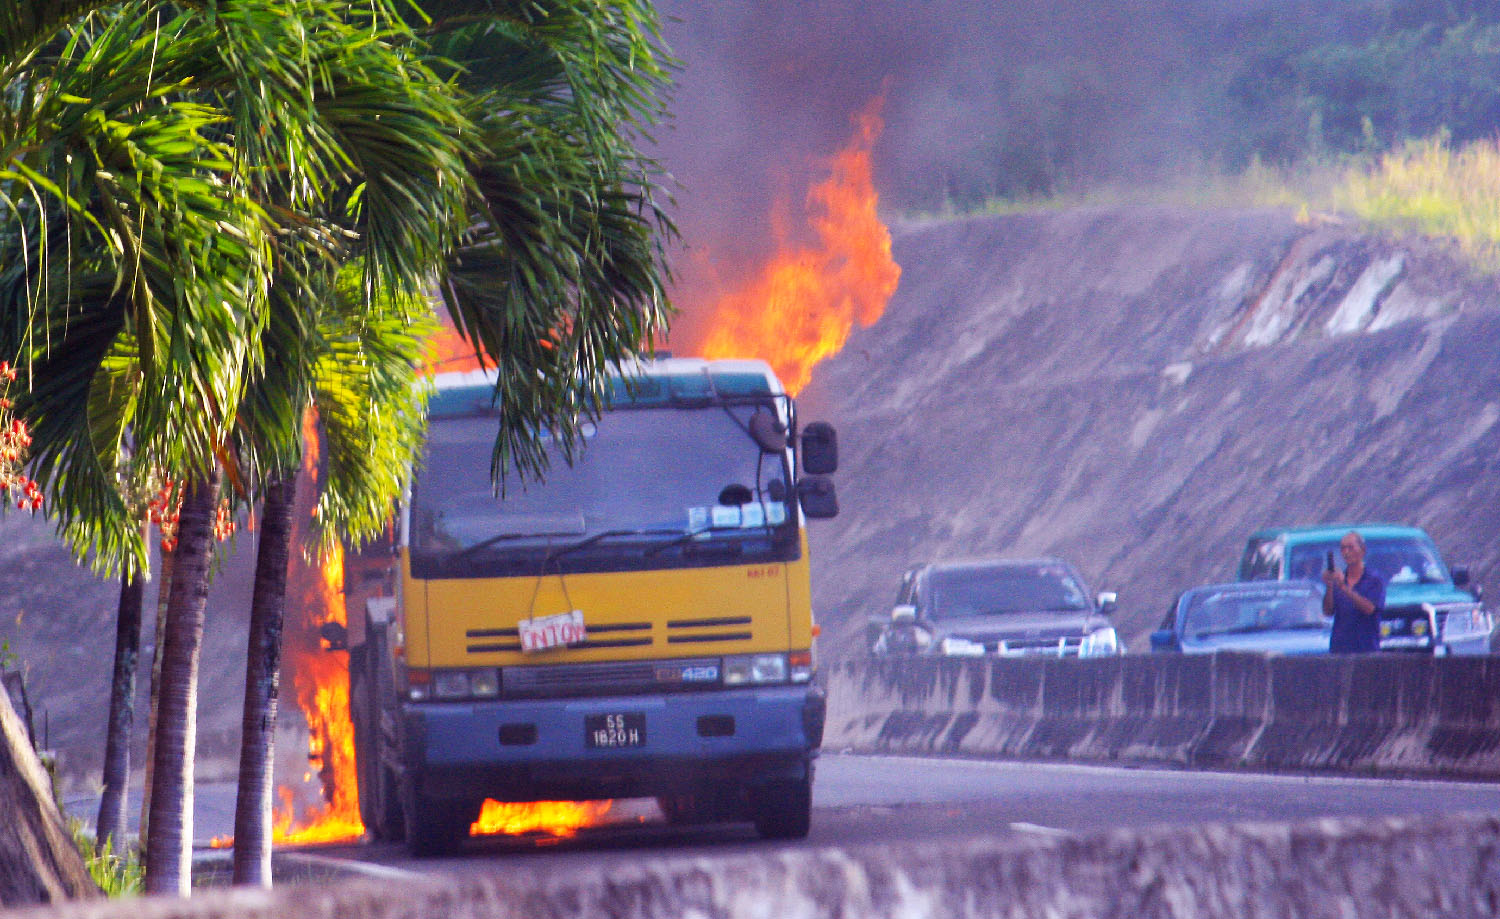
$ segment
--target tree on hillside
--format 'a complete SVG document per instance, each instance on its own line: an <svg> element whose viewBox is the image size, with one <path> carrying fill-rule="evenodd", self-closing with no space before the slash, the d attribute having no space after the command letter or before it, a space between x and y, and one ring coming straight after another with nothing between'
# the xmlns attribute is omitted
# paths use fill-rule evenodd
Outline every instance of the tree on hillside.
<svg viewBox="0 0 1500 919"><path fill-rule="evenodd" d="M445 304L478 353L501 368L496 467L540 468L536 430L576 431L577 413L597 406L598 378L609 362L646 348L663 321L659 232L669 226L659 210L651 163L635 153L633 130L656 116L663 69L649 5L601 0L444 4L423 24L436 37L467 15L482 40L506 42L522 56L503 67L517 81L512 111L487 107L507 97L457 90L470 71L444 63L445 80L421 37L381 2L231 0L207 9L140 2L39 5L0 23L0 78L15 102L0 119L0 354L21 358L35 385L20 411L33 422L38 474L76 551L109 570L147 555L119 494L122 443L142 467L184 470L187 480L161 646L164 655L146 858L148 891L186 893L197 660L221 465L235 475L245 462L278 469L263 458L232 456L232 431L249 384L269 358L260 340L275 312L267 298L291 251L318 255L336 266L362 258L366 301L380 291L420 294L441 274Z"/></svg>

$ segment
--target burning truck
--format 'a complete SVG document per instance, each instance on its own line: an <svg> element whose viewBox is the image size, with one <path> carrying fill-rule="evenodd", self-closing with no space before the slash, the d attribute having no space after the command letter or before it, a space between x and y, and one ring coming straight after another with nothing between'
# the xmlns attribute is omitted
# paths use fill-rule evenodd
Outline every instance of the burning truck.
<svg viewBox="0 0 1500 919"><path fill-rule="evenodd" d="M758 361L669 359L641 363L613 380L606 410L583 430L583 444L570 465L556 449L544 481L513 483L498 497L489 476L494 432L493 377L481 371L438 375L424 452L390 538L346 560L350 700L360 819L375 837L405 839L414 855L448 852L471 832L484 803L655 798L671 823L750 820L765 838L802 838L809 830L813 765L823 734L824 696L814 677L814 637L805 520L835 516L836 436L826 423L799 425L794 402L768 365Z"/></svg>

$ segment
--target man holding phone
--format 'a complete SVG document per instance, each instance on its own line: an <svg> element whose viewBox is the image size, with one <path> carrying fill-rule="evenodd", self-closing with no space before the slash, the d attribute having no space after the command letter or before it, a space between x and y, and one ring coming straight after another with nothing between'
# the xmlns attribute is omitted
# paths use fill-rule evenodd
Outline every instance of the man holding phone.
<svg viewBox="0 0 1500 919"><path fill-rule="evenodd" d="M1323 578L1326 588L1323 600L1323 610L1334 618L1330 642L1330 653L1357 653L1379 651L1379 616L1385 601L1385 586L1379 578L1365 568L1364 561L1366 550L1363 538L1357 532L1351 531L1341 538L1338 548L1346 566L1342 573L1336 570L1330 552Z"/></svg>

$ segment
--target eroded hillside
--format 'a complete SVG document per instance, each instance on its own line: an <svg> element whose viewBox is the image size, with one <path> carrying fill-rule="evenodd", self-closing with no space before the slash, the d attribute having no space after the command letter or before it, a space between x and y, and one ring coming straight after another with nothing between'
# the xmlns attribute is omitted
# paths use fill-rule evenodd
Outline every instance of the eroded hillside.
<svg viewBox="0 0 1500 919"><path fill-rule="evenodd" d="M858 653L864 617L887 612L903 568L932 558L1056 554L1072 559L1096 588L1120 591L1119 627L1136 651L1180 588L1230 578L1246 533L1270 524L1377 519L1425 525L1451 561L1471 563L1481 584L1500 566L1500 300L1495 283L1472 277L1440 244L1385 239L1333 221L1300 222L1281 212L1124 209L981 218L904 229L895 241L902 282L881 321L854 334L840 354L819 366L803 399L803 418L828 418L839 428L843 463L838 478L842 516L813 528L815 599L834 656Z"/></svg>

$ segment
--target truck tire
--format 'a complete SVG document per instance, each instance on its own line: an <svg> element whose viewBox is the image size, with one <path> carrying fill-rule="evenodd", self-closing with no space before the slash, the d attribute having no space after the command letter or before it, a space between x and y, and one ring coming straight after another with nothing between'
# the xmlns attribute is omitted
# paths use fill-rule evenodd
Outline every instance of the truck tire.
<svg viewBox="0 0 1500 919"><path fill-rule="evenodd" d="M478 816L478 807L467 802L430 799L420 795L411 786L409 781L402 786L403 820L408 851L415 857L422 858L454 854L468 836L470 826Z"/></svg>
<svg viewBox="0 0 1500 919"><path fill-rule="evenodd" d="M801 839L808 835L810 828L811 777L802 780L775 782L758 789L752 794L751 801L753 820L758 834L764 839Z"/></svg>

